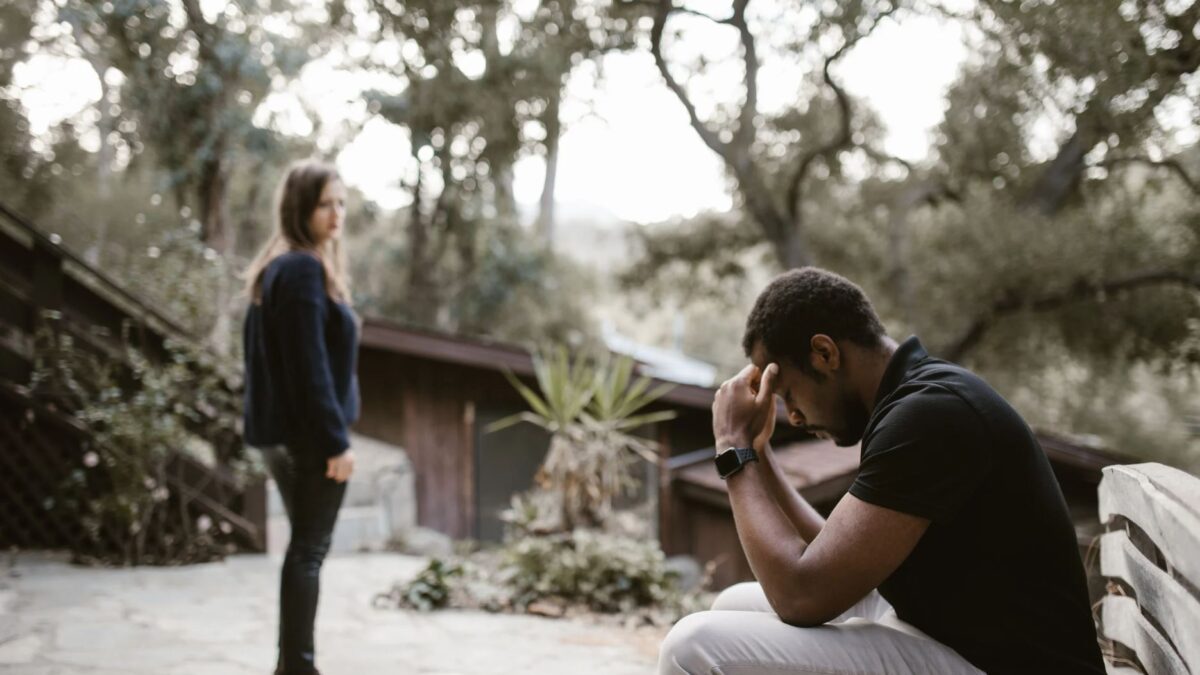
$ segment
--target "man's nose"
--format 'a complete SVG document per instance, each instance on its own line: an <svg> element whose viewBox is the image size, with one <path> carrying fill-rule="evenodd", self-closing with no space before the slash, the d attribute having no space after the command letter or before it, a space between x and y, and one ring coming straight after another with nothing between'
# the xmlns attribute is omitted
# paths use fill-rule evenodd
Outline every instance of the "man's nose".
<svg viewBox="0 0 1200 675"><path fill-rule="evenodd" d="M800 427L805 426L806 421L803 415L797 410L789 410L788 416L789 422L792 426Z"/></svg>

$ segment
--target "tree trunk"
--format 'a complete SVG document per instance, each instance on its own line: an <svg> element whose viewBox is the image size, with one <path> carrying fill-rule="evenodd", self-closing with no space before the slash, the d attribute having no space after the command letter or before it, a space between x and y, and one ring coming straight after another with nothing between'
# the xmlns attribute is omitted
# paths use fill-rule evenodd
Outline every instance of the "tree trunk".
<svg viewBox="0 0 1200 675"><path fill-rule="evenodd" d="M436 318L437 307L431 262L429 258L429 243L428 220L423 208L423 167L418 167L417 181L414 187L412 204L407 228L408 232L409 258L407 267L408 295L404 313L420 325L431 326Z"/></svg>
<svg viewBox="0 0 1200 675"><path fill-rule="evenodd" d="M218 142L215 156L203 165L198 188L200 205L201 239L204 244L215 251L222 261L228 264L234 238L228 226L225 203L228 184L228 172L224 164ZM217 354L230 355L232 348L233 287L228 274L223 271L217 287L217 296L214 300L217 313L208 340Z"/></svg>
<svg viewBox="0 0 1200 675"><path fill-rule="evenodd" d="M1195 3L1181 15L1166 18L1167 24L1181 32L1181 41L1176 47L1158 52L1155 57L1157 67L1140 86L1148 88L1147 98L1134 110L1120 113L1120 123L1114 121L1115 111L1109 106L1115 92L1098 93L1077 117L1075 132L1060 148L1054 159L1048 164L1026 199L1025 203L1044 215L1053 215L1061 209L1075 192L1087 167L1083 158L1110 133L1124 129L1132 129L1152 119L1159 104L1177 89L1182 79L1200 68L1200 35L1196 35L1194 27L1200 14L1200 3Z"/></svg>
<svg viewBox="0 0 1200 675"><path fill-rule="evenodd" d="M97 108L99 119L97 123L97 131L100 137L100 145L97 155L97 194L102 202L107 202L111 196L112 166L115 157L112 145L109 141L109 134L116 129L115 119L110 111L111 107L109 99L110 89L104 78L110 65L103 51L97 48L87 48L93 41L82 24L77 14L72 13L69 20L76 42L82 49L83 55L97 76L101 91L101 95ZM95 224L97 229L95 238L84 251L84 260L95 266L100 266L109 224L108 220L100 219Z"/></svg>
<svg viewBox="0 0 1200 675"><path fill-rule="evenodd" d="M776 245L777 254L784 269L793 269L811 265L812 261L808 249L806 240L800 227L794 227L785 230L783 240Z"/></svg>
<svg viewBox="0 0 1200 675"><path fill-rule="evenodd" d="M198 189L198 194L200 205L201 241L223 257L230 251L232 241L225 212L225 201L228 184L228 172L224 164L221 151L218 147L214 152L215 156L206 162L202 168Z"/></svg>
<svg viewBox="0 0 1200 675"><path fill-rule="evenodd" d="M552 249L556 225L555 216L555 191L561 124L559 117L559 109L562 89L554 89L549 97L543 121L546 129L546 145L545 174L537 223L537 229L540 240L547 249Z"/></svg>
<svg viewBox="0 0 1200 675"><path fill-rule="evenodd" d="M1058 212L1075 192L1086 167L1084 159L1087 154L1099 141L1099 134L1089 131L1084 128L1077 128L1070 138L1061 146L1057 155L1046 167L1035 184L1027 200L1028 205L1043 215L1050 216Z"/></svg>

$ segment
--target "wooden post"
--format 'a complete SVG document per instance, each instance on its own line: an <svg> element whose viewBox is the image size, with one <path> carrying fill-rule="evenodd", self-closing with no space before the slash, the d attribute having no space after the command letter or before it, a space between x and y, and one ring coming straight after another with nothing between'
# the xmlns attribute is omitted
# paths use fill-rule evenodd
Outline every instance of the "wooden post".
<svg viewBox="0 0 1200 675"><path fill-rule="evenodd" d="M657 466L658 494L658 517L657 532L660 546L667 556L677 552L675 534L672 525L672 516L673 496L671 486L671 473L668 463L672 450L670 427L670 422L660 422L658 426L659 445Z"/></svg>

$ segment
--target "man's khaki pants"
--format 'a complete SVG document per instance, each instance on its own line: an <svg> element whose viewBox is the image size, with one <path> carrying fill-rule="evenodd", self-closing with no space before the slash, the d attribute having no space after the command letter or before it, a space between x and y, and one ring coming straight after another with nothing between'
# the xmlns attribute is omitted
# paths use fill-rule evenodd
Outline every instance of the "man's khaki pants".
<svg viewBox="0 0 1200 675"><path fill-rule="evenodd" d="M671 630L660 649L659 675L689 674L694 675L912 675L983 675L956 652L899 619L891 606L875 591L828 624L810 628L793 627L781 621L771 608L759 583L740 583L724 590L714 601L711 611L699 612L683 618Z"/></svg>

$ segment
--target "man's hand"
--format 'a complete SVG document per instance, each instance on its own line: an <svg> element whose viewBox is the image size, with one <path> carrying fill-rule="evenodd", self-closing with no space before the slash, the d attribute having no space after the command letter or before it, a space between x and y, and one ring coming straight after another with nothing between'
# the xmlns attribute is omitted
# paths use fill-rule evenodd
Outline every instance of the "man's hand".
<svg viewBox="0 0 1200 675"><path fill-rule="evenodd" d="M349 449L341 454L327 459L327 470L325 476L340 483L348 480L353 472L355 459L352 450Z"/></svg>
<svg viewBox="0 0 1200 675"><path fill-rule="evenodd" d="M774 385L778 370L778 365L769 364L764 371L750 364L733 378L723 383L715 395L712 408L715 445L717 454L730 447L752 447L759 449L764 448L774 430L775 416Z"/></svg>

